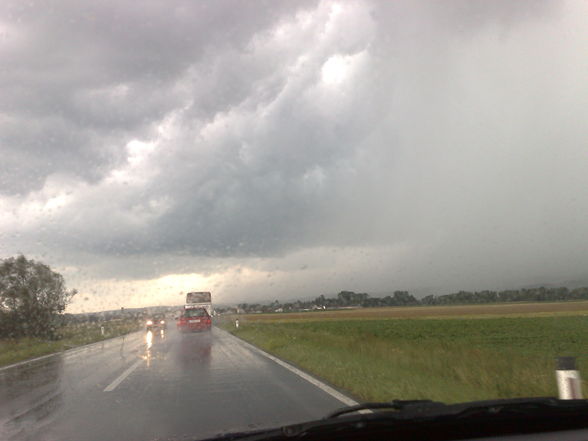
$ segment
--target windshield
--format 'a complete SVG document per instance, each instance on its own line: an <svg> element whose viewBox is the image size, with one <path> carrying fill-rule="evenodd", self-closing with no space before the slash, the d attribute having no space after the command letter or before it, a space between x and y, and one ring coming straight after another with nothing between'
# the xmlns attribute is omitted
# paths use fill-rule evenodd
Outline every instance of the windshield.
<svg viewBox="0 0 588 441"><path fill-rule="evenodd" d="M159 321L164 319L164 316L151 316L150 318L149 316L147 320L155 321Z"/></svg>
<svg viewBox="0 0 588 441"><path fill-rule="evenodd" d="M579 397L588 392L588 138L588 2L581 0L423 0L409 1L359 0L241 1L131 0L29 2L0 1L0 439L51 441L194 439L315 420L356 403L428 399L449 403L521 397Z"/></svg>
<svg viewBox="0 0 588 441"><path fill-rule="evenodd" d="M186 317L208 317L208 313L203 309L189 309L184 311L183 316Z"/></svg>
<svg viewBox="0 0 588 441"><path fill-rule="evenodd" d="M211 302L211 293L207 292L190 292L192 293L188 293L186 299L186 303L200 303Z"/></svg>

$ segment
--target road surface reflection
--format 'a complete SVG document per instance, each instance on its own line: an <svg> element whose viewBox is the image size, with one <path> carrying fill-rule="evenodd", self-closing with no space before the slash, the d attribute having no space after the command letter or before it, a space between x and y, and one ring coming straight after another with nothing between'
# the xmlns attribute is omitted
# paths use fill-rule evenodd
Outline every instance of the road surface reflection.
<svg viewBox="0 0 588 441"><path fill-rule="evenodd" d="M205 333L183 334L181 335L178 343L179 347L177 353L179 362L186 367L194 364L206 364L210 363L212 348L212 338L209 332L203 332Z"/></svg>
<svg viewBox="0 0 588 441"><path fill-rule="evenodd" d="M5 395L1 397L0 438L5 439L13 437L17 438L28 431L30 427L46 424L54 418L56 412L62 408L64 391L62 383L63 371L63 356L59 354L27 365L19 369L11 369L4 371L0 377L0 390L5 391ZM34 404L19 409L19 395L36 394Z"/></svg>
<svg viewBox="0 0 588 441"><path fill-rule="evenodd" d="M141 357L147 361L147 367L151 367L152 363L154 359L165 359L166 354L169 346L165 344L166 336L166 331L162 329L163 330L154 331L150 330L146 332L145 339L145 354Z"/></svg>

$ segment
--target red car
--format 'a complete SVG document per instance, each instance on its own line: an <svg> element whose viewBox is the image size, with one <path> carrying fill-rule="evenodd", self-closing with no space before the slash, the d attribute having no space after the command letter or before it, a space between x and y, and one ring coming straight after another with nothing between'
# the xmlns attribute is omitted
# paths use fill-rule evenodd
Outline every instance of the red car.
<svg viewBox="0 0 588 441"><path fill-rule="evenodd" d="M187 309L183 310L181 315L177 319L176 326L177 324L177 329L183 332L198 331L211 331L212 320L205 308L194 308L192 309Z"/></svg>

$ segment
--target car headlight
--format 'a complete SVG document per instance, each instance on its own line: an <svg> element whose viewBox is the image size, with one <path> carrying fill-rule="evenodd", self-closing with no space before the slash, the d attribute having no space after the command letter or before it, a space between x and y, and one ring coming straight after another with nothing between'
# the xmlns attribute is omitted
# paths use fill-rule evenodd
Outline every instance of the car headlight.
<svg viewBox="0 0 588 441"><path fill-rule="evenodd" d="M151 325L154 323L150 320L149 319L146 323L146 325Z"/></svg>
<svg viewBox="0 0 588 441"><path fill-rule="evenodd" d="M160 324L165 324L165 322L166 321L162 320L161 319Z"/></svg>

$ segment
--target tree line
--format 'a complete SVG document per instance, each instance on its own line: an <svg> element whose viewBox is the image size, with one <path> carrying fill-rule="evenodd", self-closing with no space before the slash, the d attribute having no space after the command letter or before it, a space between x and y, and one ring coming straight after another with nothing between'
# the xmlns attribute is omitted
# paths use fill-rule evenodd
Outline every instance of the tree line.
<svg viewBox="0 0 588 441"><path fill-rule="evenodd" d="M493 291L489 290L475 291L460 291L456 293L441 295L431 295L418 299L407 291L396 291L391 295L380 297L373 297L366 293L358 293L351 291L341 291L334 297L327 297L323 294L312 300L304 301L300 300L282 303L276 300L268 304L250 303L242 303L238 305L238 309L243 312L289 312L344 308L351 307L418 306L476 304L519 302L564 301L581 300L588 300L588 287L569 289L565 287L540 287L514 290Z"/></svg>
<svg viewBox="0 0 588 441"><path fill-rule="evenodd" d="M56 338L56 329L68 322L73 323L83 321L96 322L110 315L119 317L123 316L137 318L143 311L127 311L123 314L114 311L88 315L76 315L64 314L65 308L76 293L75 289L67 291L63 277L43 263L28 259L21 255L0 261L0 338L15 338L26 336L48 338ZM277 300L266 304L239 304L237 309L241 312L287 312L362 307L410 306L502 303L507 302L530 302L588 300L588 287L569 289L565 287L538 287L515 290L491 291L460 291L456 293L435 296L431 295L418 299L407 291L396 291L391 295L377 297L351 291L342 291L333 297L321 295L312 300L300 300L282 303ZM235 311L233 308L215 308L217 312Z"/></svg>

